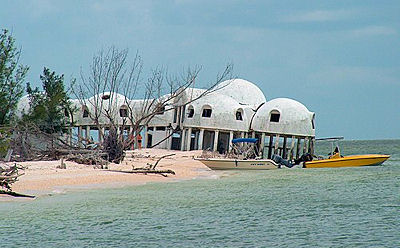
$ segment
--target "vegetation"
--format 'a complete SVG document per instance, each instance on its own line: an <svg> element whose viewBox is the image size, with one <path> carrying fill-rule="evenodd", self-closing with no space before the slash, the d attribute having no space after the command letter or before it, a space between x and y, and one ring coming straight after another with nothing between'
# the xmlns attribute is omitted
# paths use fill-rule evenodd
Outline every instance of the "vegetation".
<svg viewBox="0 0 400 248"><path fill-rule="evenodd" d="M27 86L27 90L29 102L29 108L27 113L23 113L22 118L12 127L13 133L13 139L11 143L11 147L20 160L43 159L53 159L58 158L58 149L64 149L69 146L63 134L67 132L67 127L72 124L73 109L64 85L64 75L57 75L54 71L50 71L48 68L44 68L43 73L39 78L42 82L43 92L37 87L33 89L28 82Z"/></svg>
<svg viewBox="0 0 400 248"><path fill-rule="evenodd" d="M3 126L8 124L12 118L18 101L24 92L23 85L28 68L29 67L19 64L19 60L21 52L21 50L15 47L15 39L10 35L8 30L4 29L0 34L0 125Z"/></svg>
<svg viewBox="0 0 400 248"><path fill-rule="evenodd" d="M66 131L65 127L70 125L73 110L64 85L64 75L56 75L54 71L52 73L48 68L44 68L43 73L40 77L42 83L43 91L40 91L38 87L33 90L28 82L27 87L27 92L29 96L30 104L30 111L22 118L24 122L34 124L42 131L49 134L64 132Z"/></svg>

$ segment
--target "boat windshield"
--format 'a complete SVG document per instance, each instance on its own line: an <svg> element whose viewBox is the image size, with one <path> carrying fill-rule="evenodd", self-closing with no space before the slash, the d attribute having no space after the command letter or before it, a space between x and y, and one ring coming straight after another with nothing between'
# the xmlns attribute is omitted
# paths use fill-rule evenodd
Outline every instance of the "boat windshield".
<svg viewBox="0 0 400 248"><path fill-rule="evenodd" d="M331 158L341 157L339 145L339 141L344 139L344 137L342 136L338 137L334 137L324 138L318 138L314 140L317 141L331 142L331 152L328 154L330 159ZM324 158L321 156L317 156L322 158Z"/></svg>

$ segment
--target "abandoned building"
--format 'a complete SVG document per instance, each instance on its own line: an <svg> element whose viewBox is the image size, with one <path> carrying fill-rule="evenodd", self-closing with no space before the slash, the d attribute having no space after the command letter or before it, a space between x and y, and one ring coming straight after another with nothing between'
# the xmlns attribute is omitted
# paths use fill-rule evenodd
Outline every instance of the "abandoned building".
<svg viewBox="0 0 400 248"><path fill-rule="evenodd" d="M204 89L188 88L178 97L172 99L167 104L172 111L162 111L157 115L144 127L141 135L143 139L142 143L144 147L154 147L175 150L208 150L223 153L230 151L232 139L240 137L249 137L258 138L258 146L264 157L269 158L274 154L279 154L285 158L299 157L305 152L313 152L315 136L315 114L311 112L301 103L287 98L278 98L267 101L263 93L254 83L241 79L233 79L219 84L215 90L193 101L205 91ZM78 110L74 114L73 119L75 124L67 138L72 144L74 139L90 139L101 143L99 132L107 133L109 128L109 120L101 113L98 119L102 130L98 130L99 125L95 125L89 115L96 111L89 105L84 105L79 100L71 100ZM143 105L143 100L131 100L120 94L111 92L107 92L91 97L91 102L102 101L104 105L112 104L118 124L119 130L127 136L132 127L130 125L128 115L129 110L140 112ZM29 108L29 97L23 97L18 104L18 108L21 113Z"/></svg>

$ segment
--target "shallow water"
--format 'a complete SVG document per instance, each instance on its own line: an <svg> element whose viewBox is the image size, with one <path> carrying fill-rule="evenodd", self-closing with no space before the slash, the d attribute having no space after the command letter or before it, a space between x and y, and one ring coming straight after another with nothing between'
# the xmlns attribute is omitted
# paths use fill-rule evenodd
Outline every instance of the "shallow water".
<svg viewBox="0 0 400 248"><path fill-rule="evenodd" d="M222 176L218 179L206 179L169 183L159 183L123 188L69 193L62 195L43 197L33 201L0 203L1 220L0 225L0 241L3 246L18 247L219 247L400 247L400 186L400 140L393 141L352 141L342 142L342 150L345 154L364 153L384 153L393 155L383 166L355 168L317 169L286 169L271 171L218 173ZM316 150L323 154L328 154L330 147L320 144Z"/></svg>

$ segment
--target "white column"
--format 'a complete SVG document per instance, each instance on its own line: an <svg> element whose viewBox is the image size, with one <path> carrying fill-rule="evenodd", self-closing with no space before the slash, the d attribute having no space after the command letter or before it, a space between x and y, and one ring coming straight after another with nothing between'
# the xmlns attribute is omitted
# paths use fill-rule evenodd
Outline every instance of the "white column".
<svg viewBox="0 0 400 248"><path fill-rule="evenodd" d="M304 140L303 150L303 154L307 152L308 148L308 139L307 136Z"/></svg>
<svg viewBox="0 0 400 248"><path fill-rule="evenodd" d="M278 149L279 145L279 139L280 141L279 136L280 138L279 133L276 137L275 143L274 146L274 154L277 154Z"/></svg>
<svg viewBox="0 0 400 248"><path fill-rule="evenodd" d="M171 137L170 137L166 139L165 142L165 149L168 149L169 151L170 147L170 142L169 142ZM171 129L167 127L166 126L166 130L165 134L167 138L170 134L171 132Z"/></svg>
<svg viewBox="0 0 400 248"><path fill-rule="evenodd" d="M178 126L181 126L181 107L180 107L176 110L178 110L177 113L177 122Z"/></svg>
<svg viewBox="0 0 400 248"><path fill-rule="evenodd" d="M290 161L293 157L293 152L295 144L295 136L292 136L291 144L288 156L288 158Z"/></svg>
<svg viewBox="0 0 400 248"><path fill-rule="evenodd" d="M86 130L84 131L86 131L85 135L87 140L90 140L90 126L86 126Z"/></svg>
<svg viewBox="0 0 400 248"><path fill-rule="evenodd" d="M201 150L203 149L203 145L204 133L204 129L200 129L198 145L198 149Z"/></svg>
<svg viewBox="0 0 400 248"><path fill-rule="evenodd" d="M229 137L228 152L230 152L232 148L232 143L234 132L232 131L230 131Z"/></svg>
<svg viewBox="0 0 400 248"><path fill-rule="evenodd" d="M70 146L72 146L72 127L69 127L68 130L68 141L67 141Z"/></svg>
<svg viewBox="0 0 400 248"><path fill-rule="evenodd" d="M261 138L259 152L260 150L260 154L263 158L264 155L263 152L264 154L265 139L265 133L262 133Z"/></svg>
<svg viewBox="0 0 400 248"><path fill-rule="evenodd" d="M217 129L215 132L214 138L214 142L213 149L214 152L217 151L218 140L219 132Z"/></svg>
<svg viewBox="0 0 400 248"><path fill-rule="evenodd" d="M314 154L314 139L312 136L310 139L310 149L309 149L311 154Z"/></svg>
<svg viewBox="0 0 400 248"><path fill-rule="evenodd" d="M188 128L187 135L186 139L187 137L186 150L189 151L190 151L191 141L192 128Z"/></svg>
<svg viewBox="0 0 400 248"><path fill-rule="evenodd" d="M78 126L78 147L82 147L82 126Z"/></svg>
<svg viewBox="0 0 400 248"><path fill-rule="evenodd" d="M241 132L241 138L244 138L245 137L244 132Z"/></svg>
<svg viewBox="0 0 400 248"><path fill-rule="evenodd" d="M186 129L182 129L181 134L181 151L184 151L185 145L185 136L186 138L185 133L186 133Z"/></svg>
<svg viewBox="0 0 400 248"><path fill-rule="evenodd" d="M300 153L299 155L300 151L300 148L301 138L297 138L296 153L296 158L297 160L300 156Z"/></svg>
<svg viewBox="0 0 400 248"><path fill-rule="evenodd" d="M251 135L252 138L255 138L255 131L253 131Z"/></svg>
<svg viewBox="0 0 400 248"><path fill-rule="evenodd" d="M99 137L100 143L103 143L104 141L105 131L105 127L104 126L100 128L102 130L99 130Z"/></svg>

